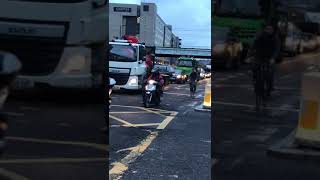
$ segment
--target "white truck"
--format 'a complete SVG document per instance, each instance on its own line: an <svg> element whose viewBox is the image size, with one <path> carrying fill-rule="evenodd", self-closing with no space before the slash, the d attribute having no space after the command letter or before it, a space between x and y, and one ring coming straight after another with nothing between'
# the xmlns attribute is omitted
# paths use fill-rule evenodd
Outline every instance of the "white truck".
<svg viewBox="0 0 320 180"><path fill-rule="evenodd" d="M105 78L104 74L106 65L106 51L108 35L108 13L107 0L1 0L0 5L0 50L10 52L16 55L22 63L21 75L16 80L15 87L19 89L38 87L86 88L91 88L102 87Z"/></svg>
<svg viewBox="0 0 320 180"><path fill-rule="evenodd" d="M145 76L146 72L146 68L145 59L146 49L145 45L138 43L131 43L126 40L114 40L113 42L109 42L109 77L115 79L116 83L114 89L134 90L138 90L142 88L143 77Z"/></svg>

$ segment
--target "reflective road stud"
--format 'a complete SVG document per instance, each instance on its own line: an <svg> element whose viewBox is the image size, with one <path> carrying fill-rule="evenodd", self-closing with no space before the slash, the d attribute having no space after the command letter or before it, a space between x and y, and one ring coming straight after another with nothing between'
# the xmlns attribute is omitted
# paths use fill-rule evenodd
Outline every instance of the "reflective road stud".
<svg viewBox="0 0 320 180"><path fill-rule="evenodd" d="M203 108L211 108L211 81L208 81L208 82L205 88L205 93L204 97Z"/></svg>
<svg viewBox="0 0 320 180"><path fill-rule="evenodd" d="M313 73L308 73L303 76L302 83L302 91L301 108L299 122L295 138L298 144L320 147L320 105L319 107L320 99L320 72L311 72Z"/></svg>

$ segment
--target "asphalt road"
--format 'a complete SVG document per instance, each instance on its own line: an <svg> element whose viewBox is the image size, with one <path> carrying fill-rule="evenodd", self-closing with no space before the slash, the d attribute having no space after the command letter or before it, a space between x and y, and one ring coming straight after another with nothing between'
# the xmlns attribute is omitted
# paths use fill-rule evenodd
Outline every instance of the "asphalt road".
<svg viewBox="0 0 320 180"><path fill-rule="evenodd" d="M219 71L214 75L213 100L214 117L213 132L213 171L212 175L214 180L253 180L288 179L293 180L316 179L320 179L319 162L302 160L284 159L274 157L267 154L267 149L284 138L297 127L300 106L301 90L301 77L302 73L308 71L311 65L320 58L320 53L314 53L297 56L293 58L287 58L282 64L278 66L276 77L275 89L264 113L256 113L254 110L255 98L250 78L247 73L246 66L237 72Z"/></svg>
<svg viewBox="0 0 320 180"><path fill-rule="evenodd" d="M172 84L167 87L160 107L149 108L147 109L143 108L142 99L141 95L137 93L118 92L113 94L113 101L109 116L110 126L110 130L109 175L109 179L137 180L148 179L182 179L186 180L203 179L210 179L211 127L211 112L196 112L194 109L197 105L202 104L205 88L206 81L204 80L198 84L198 90L194 99L189 96L189 89L188 84Z"/></svg>
<svg viewBox="0 0 320 180"><path fill-rule="evenodd" d="M9 116L8 145L4 155L0 160L0 179L9 180L89 180L88 179L102 180L106 179L107 173L107 136L103 134L100 130L105 124L104 105L100 98L93 92L76 92L60 90L56 90L51 92L41 91L36 91L24 93L14 93L9 99L5 107L5 111Z"/></svg>

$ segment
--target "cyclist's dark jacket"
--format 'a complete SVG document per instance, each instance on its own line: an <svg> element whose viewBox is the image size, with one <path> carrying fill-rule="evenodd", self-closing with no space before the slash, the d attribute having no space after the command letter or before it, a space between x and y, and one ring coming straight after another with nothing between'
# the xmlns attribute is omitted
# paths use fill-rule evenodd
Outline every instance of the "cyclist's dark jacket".
<svg viewBox="0 0 320 180"><path fill-rule="evenodd" d="M192 72L190 75L190 80L192 81L196 81L198 76L198 73L196 72Z"/></svg>
<svg viewBox="0 0 320 180"><path fill-rule="evenodd" d="M280 47L281 43L279 37L277 33L270 35L265 32L262 32L262 33L258 35L253 44L253 47L252 47L255 52L255 57L259 59L260 60L265 60L276 59L278 56L280 51Z"/></svg>

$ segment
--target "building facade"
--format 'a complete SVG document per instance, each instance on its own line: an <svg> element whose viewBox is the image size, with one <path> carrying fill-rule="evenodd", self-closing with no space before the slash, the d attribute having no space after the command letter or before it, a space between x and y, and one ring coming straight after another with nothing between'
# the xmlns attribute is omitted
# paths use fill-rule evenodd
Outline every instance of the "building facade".
<svg viewBox="0 0 320 180"><path fill-rule="evenodd" d="M109 40L120 38L124 35L131 35L136 36L143 42L148 46L163 47L180 47L180 41L179 37L175 36L172 30L172 26L165 23L161 17L157 13L157 7L155 3L141 3L141 5L127 4L109 3Z"/></svg>

